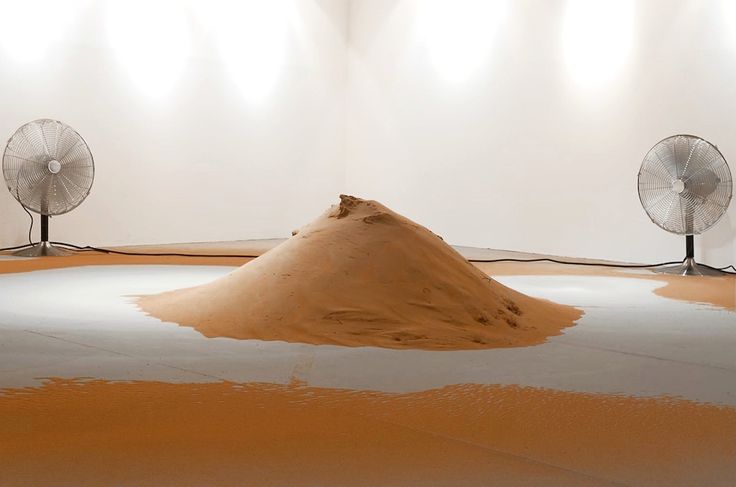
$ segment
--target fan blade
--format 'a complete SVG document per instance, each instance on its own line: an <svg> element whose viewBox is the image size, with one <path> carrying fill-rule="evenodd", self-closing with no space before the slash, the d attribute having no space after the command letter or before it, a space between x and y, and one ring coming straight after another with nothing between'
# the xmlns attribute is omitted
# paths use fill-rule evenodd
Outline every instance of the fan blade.
<svg viewBox="0 0 736 487"><path fill-rule="evenodd" d="M82 195L86 195L88 191L85 187L81 186L71 179L64 174L59 172L58 177L61 179L66 180L66 182L74 186L76 189L77 194Z"/></svg>
<svg viewBox="0 0 736 487"><path fill-rule="evenodd" d="M688 135L676 135L662 140L647 153L640 169L638 185L639 196L645 211L655 224L668 231L680 234L697 234L701 233L717 222L725 212L731 200L732 182L731 173L725 160L716 147L701 138Z"/></svg>
<svg viewBox="0 0 736 487"><path fill-rule="evenodd" d="M61 163L72 150L76 148L81 144L83 144L83 142L81 139L77 140L75 144L71 147L58 159L57 160Z"/></svg>
<svg viewBox="0 0 736 487"><path fill-rule="evenodd" d="M688 179L685 185L686 190L705 199L713 193L717 188L719 183L721 182L717 175L711 169L703 169Z"/></svg>
<svg viewBox="0 0 736 487"><path fill-rule="evenodd" d="M9 140L3 156L3 173L8 187L18 201L30 210L49 215L62 214L81 204L89 193L94 180L94 162L88 147L80 135L66 124L53 120L43 119L30 122L20 127ZM51 160L59 161L60 169L49 166Z"/></svg>
<svg viewBox="0 0 736 487"><path fill-rule="evenodd" d="M677 179L677 173L675 161L667 157L664 158L668 161L663 160L661 155L657 149L653 150L653 151L663 168L671 175L673 179Z"/></svg>

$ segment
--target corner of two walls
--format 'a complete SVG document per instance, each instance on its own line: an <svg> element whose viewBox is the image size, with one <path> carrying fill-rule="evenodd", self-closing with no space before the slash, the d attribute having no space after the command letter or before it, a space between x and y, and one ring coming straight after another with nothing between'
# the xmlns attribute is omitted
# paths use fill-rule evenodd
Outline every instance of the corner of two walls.
<svg viewBox="0 0 736 487"><path fill-rule="evenodd" d="M457 244L570 256L650 263L683 259L685 240L653 225L639 204L636 179L643 156L659 139L678 133L694 133L717 144L736 170L736 126L729 101L736 96L736 61L736 38L732 23L736 18L723 16L724 1L682 2L677 9L667 2L632 2L628 18L621 17L620 2L611 0L611 12L630 24L630 40L606 80L579 80L579 69L602 63L598 57L575 59L566 43L575 22L588 39L589 19L572 19L568 6L586 4L567 0L507 2L500 22L496 23L486 48L480 49L473 34L463 30L477 25L472 9L494 2L458 1L428 31L422 23L422 9L437 2L386 0L354 1L351 15L348 100L347 186L350 191L379 200ZM715 227L695 240L699 260L722 267L736 260L733 232L736 222L736 204ZM479 55L470 75L459 77L451 70L468 67L452 56ZM610 53L594 53L616 57L618 29L602 39ZM602 57L604 69L616 60ZM454 44L459 39L465 42L465 51ZM443 52L446 45L457 48L455 52Z"/></svg>
<svg viewBox="0 0 736 487"><path fill-rule="evenodd" d="M682 257L684 242L654 226L641 209L636 192L636 176L642 157L655 142L674 133L695 133L716 143L728 159L736 150L730 136L736 128L727 102L735 93L736 63L724 63L723 58L736 57L736 37L719 16L715 1L687 3L678 11L664 2L635 3L632 49L611 81L583 89L571 79L563 41L566 0L510 2L485 51L470 49L481 57L472 74L460 80L440 75L429 51L453 31L440 30L430 46L417 24L421 0L298 0L281 74L268 95L257 101L246 98L214 47L212 33L198 25L195 13L185 13L191 32L191 51L176 82L164 96L148 97L138 89L106 36L106 2L88 3L65 35L50 45L45 62L13 61L0 49L5 76L0 77L0 133L11 134L23 122L41 117L59 118L78 129L91 145L99 168L92 194L79 208L52 221L53 239L102 245L281 237L321 212L341 191L379 200L458 244L562 255L636 261L676 260ZM724 266L734 261L734 207L720 223L697 240L698 255L707 263ZM25 242L28 218L5 190L0 195L0 239L5 246Z"/></svg>

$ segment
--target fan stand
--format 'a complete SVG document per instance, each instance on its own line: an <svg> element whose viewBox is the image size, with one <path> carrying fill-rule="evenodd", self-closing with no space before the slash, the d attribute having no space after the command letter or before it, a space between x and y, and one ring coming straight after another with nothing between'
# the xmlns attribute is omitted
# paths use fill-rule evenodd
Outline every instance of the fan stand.
<svg viewBox="0 0 736 487"><path fill-rule="evenodd" d="M686 256L682 263L653 269L655 272L659 273L686 276L721 276L725 274L722 271L701 265L696 262L694 256L694 235L686 235Z"/></svg>
<svg viewBox="0 0 736 487"><path fill-rule="evenodd" d="M72 253L54 246L50 243L48 235L49 219L49 215L41 214L41 241L29 248L23 249L14 253L13 255L27 257L54 256L67 256L72 254Z"/></svg>

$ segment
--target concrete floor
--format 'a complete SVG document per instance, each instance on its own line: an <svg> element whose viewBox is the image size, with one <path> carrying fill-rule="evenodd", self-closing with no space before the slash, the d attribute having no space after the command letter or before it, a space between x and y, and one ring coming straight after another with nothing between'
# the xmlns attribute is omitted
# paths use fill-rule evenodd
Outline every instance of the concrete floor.
<svg viewBox="0 0 736 487"><path fill-rule="evenodd" d="M114 380L158 380L171 382L250 381L285 383L295 379L317 386L397 392L413 391L460 383L530 385L564 390L648 396L668 395L720 404L736 405L736 323L733 312L659 297L652 292L661 282L622 277L564 276L518 276L497 278L502 283L527 294L581 307L586 313L577 325L535 347L456 352L400 351L369 347L351 348L222 338L208 339L192 329L165 323L142 314L131 301L131 296L200 284L229 272L233 268L210 266L136 266L92 266L0 275L0 388L36 385L45 377L91 377ZM476 249L474 255L489 256Z"/></svg>

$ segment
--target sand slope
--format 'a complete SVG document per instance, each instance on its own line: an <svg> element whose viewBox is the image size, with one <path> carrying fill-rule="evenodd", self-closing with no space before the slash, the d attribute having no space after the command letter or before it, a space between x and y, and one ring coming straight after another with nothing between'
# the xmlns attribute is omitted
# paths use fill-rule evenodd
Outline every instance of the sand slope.
<svg viewBox="0 0 736 487"><path fill-rule="evenodd" d="M582 313L576 309L524 296L492 280L467 261L435 234L376 202L343 195L340 202L284 243L226 276L206 285L139 298L138 303L144 311L163 320L193 327L208 337L225 337L353 346L376 346L392 348L460 349L520 346L538 343L573 323Z"/></svg>

